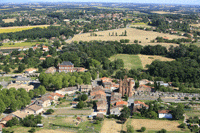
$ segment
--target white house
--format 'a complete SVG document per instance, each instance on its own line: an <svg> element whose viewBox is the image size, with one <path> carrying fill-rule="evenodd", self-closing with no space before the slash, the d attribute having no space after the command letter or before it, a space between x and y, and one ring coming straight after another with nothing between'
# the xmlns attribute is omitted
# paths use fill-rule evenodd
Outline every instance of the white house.
<svg viewBox="0 0 200 133"><path fill-rule="evenodd" d="M159 117L159 118L163 118L172 119L173 118L171 113L170 112L172 111L168 110L160 110L158 111Z"/></svg>

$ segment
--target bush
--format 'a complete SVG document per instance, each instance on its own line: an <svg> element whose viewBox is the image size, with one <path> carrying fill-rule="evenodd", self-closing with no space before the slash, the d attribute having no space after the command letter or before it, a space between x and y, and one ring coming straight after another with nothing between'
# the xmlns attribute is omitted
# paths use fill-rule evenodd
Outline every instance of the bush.
<svg viewBox="0 0 200 133"><path fill-rule="evenodd" d="M121 38L120 43L125 43L125 41L126 40L122 39Z"/></svg>
<svg viewBox="0 0 200 133"><path fill-rule="evenodd" d="M164 129L160 129L162 130L158 131L158 133L164 133L168 132Z"/></svg>
<svg viewBox="0 0 200 133"><path fill-rule="evenodd" d="M146 127L141 127L141 132L144 132L146 129Z"/></svg>
<svg viewBox="0 0 200 133"><path fill-rule="evenodd" d="M36 131L35 128L30 128L32 129L28 130L28 132L33 133Z"/></svg>
<svg viewBox="0 0 200 133"><path fill-rule="evenodd" d="M19 124L19 120L15 117L14 117L6 123L7 128L8 127L11 127L15 125Z"/></svg>
<svg viewBox="0 0 200 133"><path fill-rule="evenodd" d="M187 126L185 125L187 124L183 123L179 125L179 128L185 128Z"/></svg>
<svg viewBox="0 0 200 133"><path fill-rule="evenodd" d="M192 97L193 102L195 99L196 101L196 97Z"/></svg>
<svg viewBox="0 0 200 133"><path fill-rule="evenodd" d="M133 133L134 131L134 130L133 126L129 125L127 127L127 133Z"/></svg>
<svg viewBox="0 0 200 133"><path fill-rule="evenodd" d="M84 107L84 103L85 102L81 101L77 104L77 108L79 108L80 109Z"/></svg>
<svg viewBox="0 0 200 133"><path fill-rule="evenodd" d="M50 114L54 113L54 110L53 109L49 109L45 112L48 114Z"/></svg>
<svg viewBox="0 0 200 133"><path fill-rule="evenodd" d="M185 101L186 100L190 99L188 97L184 97Z"/></svg>

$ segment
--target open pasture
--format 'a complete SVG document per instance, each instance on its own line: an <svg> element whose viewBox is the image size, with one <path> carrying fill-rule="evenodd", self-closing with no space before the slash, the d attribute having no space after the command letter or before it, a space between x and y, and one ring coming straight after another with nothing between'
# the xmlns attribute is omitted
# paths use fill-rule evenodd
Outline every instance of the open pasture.
<svg viewBox="0 0 200 133"><path fill-rule="evenodd" d="M169 39L185 38L181 36L167 34L150 31L138 30L139 29L129 28L123 28L121 29L117 29L104 31L94 32L98 36L91 36L91 33L88 33L78 34L73 37L71 41L70 39L68 42L75 41L90 41L94 40L109 41L120 41L122 39L129 39L130 41L130 43L134 43L134 39L135 40L141 41L140 45L155 45L159 44L162 45L162 43L152 43L149 41L156 39L156 37L169 37ZM125 32L126 29L127 35L128 36L118 36ZM172 44L167 44L165 43L164 45L170 46ZM117 37L116 35L117 32ZM110 33L110 37L109 35Z"/></svg>
<svg viewBox="0 0 200 133"><path fill-rule="evenodd" d="M122 59L124 62L124 68L129 70L130 69L134 69L143 68L142 65L141 61L138 55L134 55L122 54L119 54L115 55L109 58L112 62L113 61L116 59Z"/></svg>
<svg viewBox="0 0 200 133"><path fill-rule="evenodd" d="M168 131L181 131L181 129L177 127L181 124L178 123L178 121L162 120L157 120L141 119L133 119L131 122L131 124L134 128L136 130L140 130L142 126L143 127L146 127L147 130L157 130L157 131L162 129L166 129Z"/></svg>
<svg viewBox="0 0 200 133"><path fill-rule="evenodd" d="M126 130L124 129L122 128L127 126L125 126L126 124L127 123L123 124L119 123L115 120L113 120L105 119L103 123L103 125L101 129L101 133L120 133L122 129L123 130Z"/></svg>
<svg viewBox="0 0 200 133"><path fill-rule="evenodd" d="M138 55L141 61L143 68L147 67L145 66L151 64L154 60L167 61L173 61L174 59L164 57L160 56L152 55L142 55L140 54Z"/></svg>

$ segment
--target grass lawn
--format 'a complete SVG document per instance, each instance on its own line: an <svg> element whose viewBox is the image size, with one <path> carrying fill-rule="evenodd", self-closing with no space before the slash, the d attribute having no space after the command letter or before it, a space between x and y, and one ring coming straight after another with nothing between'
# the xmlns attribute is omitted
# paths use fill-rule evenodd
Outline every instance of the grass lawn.
<svg viewBox="0 0 200 133"><path fill-rule="evenodd" d="M130 69L128 70L133 69L143 68L142 65L141 61L138 55L134 55L122 54L118 54L116 55L115 55L109 58L112 62L113 61L116 59L122 59L124 62L124 68L126 69Z"/></svg>
<svg viewBox="0 0 200 133"><path fill-rule="evenodd" d="M42 42L24 42L20 43L14 43L14 46L13 43L3 43L3 46L0 47L26 47L24 46L30 47L38 43L41 44L39 43L44 43ZM10 44L11 44L11 45L10 46Z"/></svg>
<svg viewBox="0 0 200 133"><path fill-rule="evenodd" d="M81 124L76 125L77 120L75 119L77 118L71 117L51 117L47 118L43 118L42 123L43 121L44 127L44 129L40 131L46 130L49 129L54 129L52 130L60 132L61 131L63 132L64 131L68 133L69 132L75 132L82 133L94 131L95 132L100 132L101 130L102 122L101 122L98 124L94 124L89 121L86 117L81 117L83 121L81 122L79 123ZM58 131L58 128L56 127L59 127L59 131ZM51 125L54 124L54 126ZM92 129L93 127L94 129L94 130Z"/></svg>

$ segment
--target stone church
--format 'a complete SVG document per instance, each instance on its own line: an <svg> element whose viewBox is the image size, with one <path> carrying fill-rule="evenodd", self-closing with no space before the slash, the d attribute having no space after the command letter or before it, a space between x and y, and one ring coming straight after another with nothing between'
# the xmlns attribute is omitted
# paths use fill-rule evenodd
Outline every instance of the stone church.
<svg viewBox="0 0 200 133"><path fill-rule="evenodd" d="M120 78L119 87L119 93L121 93L123 97L125 94L129 97L131 97L133 94L135 83L134 79L132 78L127 78L127 77L126 75L122 81Z"/></svg>

